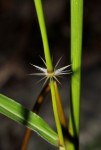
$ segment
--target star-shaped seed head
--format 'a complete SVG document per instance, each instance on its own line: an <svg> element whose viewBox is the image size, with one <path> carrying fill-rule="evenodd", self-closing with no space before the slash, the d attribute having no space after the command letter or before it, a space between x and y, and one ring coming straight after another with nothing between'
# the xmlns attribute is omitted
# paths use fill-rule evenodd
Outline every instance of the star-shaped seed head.
<svg viewBox="0 0 101 150"><path fill-rule="evenodd" d="M41 72L37 73L28 74L30 75L43 76L43 78L40 78L42 79L37 82L38 83L44 79L45 79L45 81L43 85L44 86L49 79L52 80L50 79L55 79L57 82L61 84L59 81L57 77L59 77L63 75L70 74L72 73L70 69L68 69L71 65L71 64L58 69L56 69L62 57L59 59L55 66L53 71L48 71L47 68L47 66L43 58L41 56L41 59L45 65L46 67L46 68L40 67L36 65L30 63L30 65L34 66L34 67Z"/></svg>

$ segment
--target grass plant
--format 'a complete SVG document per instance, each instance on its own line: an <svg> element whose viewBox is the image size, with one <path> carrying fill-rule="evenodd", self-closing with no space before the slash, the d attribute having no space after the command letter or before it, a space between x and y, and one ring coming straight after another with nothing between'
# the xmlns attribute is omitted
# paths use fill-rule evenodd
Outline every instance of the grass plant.
<svg viewBox="0 0 101 150"><path fill-rule="evenodd" d="M25 108L20 104L13 100L1 94L0 95L0 113L24 125L29 128L26 132L24 140L22 146L21 150L26 150L30 136L31 129L32 130L36 132L43 138L53 145L58 147L61 150L79 150L79 128L80 108L80 104L81 74L81 70L82 38L82 29L83 7L83 0L72 0L70 1L71 5L71 60L72 68L71 85L71 89L70 93L71 95L70 104L69 125L67 125L66 120L64 113L60 96L57 83L59 81L57 77L65 74L69 74L71 72L67 69L70 65L65 66L61 68L57 69L56 68L61 59L61 57L54 68L53 66L50 51L48 42L48 38L46 28L43 9L41 0L33 0L35 5L38 20L42 39L43 44L43 48L45 59L41 58L46 68L40 68L42 67L31 64L41 72L42 73L34 73L30 75L41 75L44 77L40 80L45 79L45 81L44 85L45 85L47 81L50 81L48 85L42 87L42 92L40 93L35 105L33 109L34 112L30 111ZM49 125L40 117L36 114L40 108L45 96L48 92L51 92L52 105L53 109L54 115L57 131L57 133L53 131ZM67 135L65 138L64 134L64 131L66 131Z"/></svg>

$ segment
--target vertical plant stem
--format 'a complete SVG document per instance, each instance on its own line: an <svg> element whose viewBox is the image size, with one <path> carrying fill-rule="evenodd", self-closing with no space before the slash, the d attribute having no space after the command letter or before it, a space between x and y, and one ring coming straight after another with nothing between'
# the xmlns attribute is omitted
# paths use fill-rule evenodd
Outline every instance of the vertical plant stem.
<svg viewBox="0 0 101 150"><path fill-rule="evenodd" d="M45 24L43 11L42 6L41 0L34 0L35 5L38 18L40 28L43 44L45 57L47 68L47 72L52 72L54 71L53 68L52 62L50 54L50 52L49 48L47 35L46 28ZM55 88L54 84L54 80L52 79L50 79L50 85L52 100L53 109L56 125L59 138L60 150L65 150L64 145L62 130L59 117L57 105L56 98Z"/></svg>
<svg viewBox="0 0 101 150"><path fill-rule="evenodd" d="M21 145L21 150L27 150L28 146L28 144L31 134L31 129L27 128L25 136L23 140L22 147Z"/></svg>
<svg viewBox="0 0 101 150"><path fill-rule="evenodd" d="M57 83L55 82L54 81L56 95L57 104L60 118L60 121L63 127L66 128L67 128L67 125L65 115L64 113L62 104L59 92Z"/></svg>
<svg viewBox="0 0 101 150"><path fill-rule="evenodd" d="M57 128L58 134L60 138L58 139L61 139L60 144L60 146L61 150L63 146L64 148L64 142L62 132L60 121L58 111L57 104L56 95L54 83L53 79L51 79L50 84L51 92L52 98L53 108L55 117L55 121L57 125Z"/></svg>
<svg viewBox="0 0 101 150"><path fill-rule="evenodd" d="M67 149L68 142L69 134L68 127L67 126L66 119L63 108L62 103L59 92L58 87L56 82L54 82L55 87L56 97L58 109L60 121L62 128L64 136L63 138L64 138L65 149ZM66 138L65 136L66 134Z"/></svg>
<svg viewBox="0 0 101 150"><path fill-rule="evenodd" d="M74 149L78 150L79 148L79 126L80 108L80 90L81 72L81 58L82 40L82 29L83 11L83 0L71 0L71 57L72 69L73 73L71 79L71 106L69 120L69 128L70 132L74 138L74 143L69 143L68 148L68 150L74 150Z"/></svg>
<svg viewBox="0 0 101 150"><path fill-rule="evenodd" d="M42 38L44 50L45 57L47 66L47 69L53 71L53 68L51 59L49 47L47 35L46 28L45 24L43 11L42 6L41 0L34 0L35 5L37 13L39 24Z"/></svg>

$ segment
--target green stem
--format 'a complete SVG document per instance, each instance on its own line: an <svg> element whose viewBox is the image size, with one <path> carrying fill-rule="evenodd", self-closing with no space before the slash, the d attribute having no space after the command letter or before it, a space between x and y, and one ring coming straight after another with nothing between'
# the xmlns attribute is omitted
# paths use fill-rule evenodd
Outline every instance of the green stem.
<svg viewBox="0 0 101 150"><path fill-rule="evenodd" d="M43 11L42 6L41 0L34 0L35 5L38 18L40 28L43 44L45 57L47 66L47 69L53 71L53 68L51 59L49 47L47 35L46 28L45 24Z"/></svg>
<svg viewBox="0 0 101 150"><path fill-rule="evenodd" d="M49 48L47 35L46 28L45 24L43 11L42 6L41 0L34 0L37 14L40 28L42 38L44 50L45 58L47 67L47 71L52 72L54 71L53 68L52 62L50 54L50 52ZM60 121L57 107L56 96L54 82L52 78L50 81L51 94L52 98L52 102L54 114L56 125L59 138L60 150L65 150L64 148L64 144L62 132Z"/></svg>
<svg viewBox="0 0 101 150"><path fill-rule="evenodd" d="M61 139L59 144L61 147L61 149L64 145L64 142L62 132L60 121L58 111L57 105L56 96L55 88L53 79L50 80L50 85L52 98L53 108L54 112L55 120L57 127L57 128L59 139Z"/></svg>
<svg viewBox="0 0 101 150"><path fill-rule="evenodd" d="M82 38L82 28L83 10L83 0L71 0L71 56L72 70L73 72L71 80L71 107L69 121L69 129L71 133L75 139L75 144L72 143L68 145L68 150L74 150L74 149L78 150L79 148L79 126L80 108L80 91L81 69L81 60Z"/></svg>

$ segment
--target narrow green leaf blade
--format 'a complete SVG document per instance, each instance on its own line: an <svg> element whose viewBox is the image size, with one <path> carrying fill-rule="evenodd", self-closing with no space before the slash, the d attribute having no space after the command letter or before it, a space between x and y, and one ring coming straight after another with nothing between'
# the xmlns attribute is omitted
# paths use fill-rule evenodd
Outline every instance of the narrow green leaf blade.
<svg viewBox="0 0 101 150"><path fill-rule="evenodd" d="M82 46L82 34L83 16L83 0L72 0L70 1L71 7L71 55L72 71L73 73L71 79L71 99L70 103L71 109L70 107L69 124L69 129L71 134L74 138L75 139L74 143L68 142L68 150L74 150L78 149L79 150L79 135L80 113L80 102L81 84L81 64Z"/></svg>
<svg viewBox="0 0 101 150"><path fill-rule="evenodd" d="M43 138L53 145L56 146L58 146L58 137L57 133L55 133L43 119L34 113L30 111L24 107L20 104L13 100L1 94L0 95L0 113L4 115L13 120L17 121L17 122L22 124L36 132Z"/></svg>

